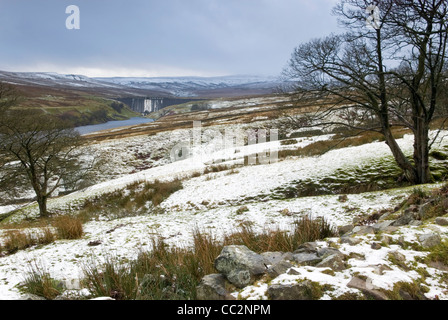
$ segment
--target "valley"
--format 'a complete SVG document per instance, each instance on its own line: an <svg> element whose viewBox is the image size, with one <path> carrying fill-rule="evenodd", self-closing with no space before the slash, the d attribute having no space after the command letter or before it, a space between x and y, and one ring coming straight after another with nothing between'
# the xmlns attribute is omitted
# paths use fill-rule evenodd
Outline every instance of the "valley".
<svg viewBox="0 0 448 320"><path fill-rule="evenodd" d="M84 157L97 159L99 165L82 189L66 194L62 190L48 201L48 209L55 216L47 221L40 219L37 204L30 201L24 203L3 201L0 212L0 299L38 299L43 298L24 290L24 279L31 274L47 275L60 284L59 299L90 299L102 296L83 285L88 274L88 266L93 264L100 269L113 262L116 267L131 265L142 253L155 251L159 240L168 247L189 250L195 247L197 234L212 238L218 243L233 233L250 230L253 236L278 231L282 234L293 233L298 221L304 217L323 219L336 230L350 229L316 241L315 246L321 250L332 247L343 253L345 267L341 269L304 264L292 259L290 267L279 275L265 275L243 288L229 287L228 299L271 299L273 294L269 288L273 285L289 285L307 280L319 286L321 294L315 299L368 299L373 292L383 298L408 285L413 287L417 284L423 288L418 297L428 299L448 299L445 263L428 262L435 252L446 245L448 226L436 222L436 218L446 218L446 208L435 216L417 218L399 227L389 229L376 227L380 223L392 224L406 211L406 200L419 192L428 196L445 186L448 148L444 130L438 135L433 149L437 151L431 159L431 167L438 177L433 183L416 187L398 182L400 173L386 144L375 136L363 135L359 138L342 138L337 131L319 130L310 131L283 125L282 118L313 112L319 105L300 108L287 95L271 94L210 98L168 107L149 115L157 121L85 134ZM56 237L47 243L39 242L43 234L57 234L56 217L73 217L82 220L82 235L72 239ZM412 154L413 138L404 130L397 141L407 155ZM188 144L192 156L173 162L175 146ZM261 130L270 133L270 137L253 144L248 144L248 133ZM419 239L426 234L438 235L440 241L432 247L425 247ZM15 247L10 243L19 235L34 240L24 247ZM171 297L197 299L196 293L180 293L176 291ZM260 163L260 156L277 154L276 162ZM236 140L228 146L222 142L226 132L231 132ZM195 145L194 121L200 121L200 140ZM368 289L353 285L353 278L366 280ZM166 287L179 286L179 290L187 290L171 278ZM272 133L274 129L279 129L277 140ZM121 297L110 293L116 300Z"/></svg>

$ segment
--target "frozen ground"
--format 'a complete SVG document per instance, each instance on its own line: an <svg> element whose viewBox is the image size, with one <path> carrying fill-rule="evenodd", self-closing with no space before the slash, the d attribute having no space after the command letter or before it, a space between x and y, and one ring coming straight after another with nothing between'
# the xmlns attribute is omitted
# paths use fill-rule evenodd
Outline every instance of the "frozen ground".
<svg viewBox="0 0 448 320"><path fill-rule="evenodd" d="M63 211L75 207L87 198L125 188L129 184L136 181L170 180L176 178L184 178L183 189L173 194L161 204L166 213L159 215L150 214L108 221L91 221L84 225L85 236L79 240L60 240L42 247L34 247L0 258L0 299L20 299L25 297L15 286L21 282L29 267L29 262L36 261L45 266L53 278L64 281L69 288L77 288L82 277L82 266L94 260L98 263L111 256L125 259L134 259L141 250L151 249L151 239L160 234L168 244L175 246L190 246L192 241L192 233L196 228L219 236L234 230L243 222L251 222L255 231L279 227L286 230L290 229L297 218L304 214L324 217L335 226L350 224L355 216L394 206L412 192L412 188L399 189L353 195L348 195L348 202L341 202L338 195L275 200L267 198L262 201L247 201L261 195L268 195L276 188L301 179L314 179L325 176L331 177L339 168L362 166L382 159L390 154L387 146L381 142L331 151L321 156L292 158L268 164L238 167L233 170L201 174L210 163L221 164L220 160L224 158L229 164L257 152L304 146L320 139L328 139L330 136L297 139L296 145L283 146L277 141L254 145L230 147L224 154L219 149L220 139L209 140L208 144L192 145L194 157L172 163L169 154L173 147L181 141L191 137L188 131L180 130L171 134L161 134L150 137L144 136L99 143L91 147L106 158L103 181L84 190L65 196L52 199L49 203L49 210ZM364 261L354 261L351 268L332 277L314 269L301 269L298 275L285 275L274 280L280 282L294 281L304 277L323 282L327 281L342 291L354 291L345 286L354 273L369 274L375 286L386 289L398 281L410 281L418 276L411 272L406 273L392 266L392 270L382 275L375 275L373 266L381 264L390 265L386 257L389 252L400 249L393 246L374 251L370 249L368 234L364 243L355 247L343 246L340 250L346 253L360 251L368 258ZM437 295L442 299L448 299L447 288L437 280L441 273L435 269L429 271L435 275L428 280L430 289L427 295L430 299ZM266 299L266 284L260 283L238 293L241 297L249 299ZM402 230L400 235L412 239L424 231L411 227ZM413 141L410 136L406 136L398 142L407 153L411 150ZM37 215L37 207L33 204L21 212L27 216ZM444 239L448 236L446 228L434 226ZM406 251L407 259L423 254L419 252ZM100 246L90 247L88 242L101 240ZM249 210L241 214L236 211L244 204ZM6 212L14 208L1 207L0 212ZM147 169L137 170L142 165L148 165ZM291 213L285 216L284 209ZM17 215L15 219L24 217Z"/></svg>

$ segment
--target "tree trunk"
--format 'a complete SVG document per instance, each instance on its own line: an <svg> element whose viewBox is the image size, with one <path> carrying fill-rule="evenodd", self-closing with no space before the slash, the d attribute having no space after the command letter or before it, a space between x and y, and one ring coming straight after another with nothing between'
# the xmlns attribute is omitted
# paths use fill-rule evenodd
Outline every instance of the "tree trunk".
<svg viewBox="0 0 448 320"><path fill-rule="evenodd" d="M48 217L49 215L47 209L47 198L46 196L38 195L37 197L37 201L39 206L40 216L43 217Z"/></svg>
<svg viewBox="0 0 448 320"><path fill-rule="evenodd" d="M414 137L414 158L415 166L417 174L417 184L423 184L428 183L432 181L429 165L429 140L428 136L429 132L429 128L428 124L423 117L417 117L414 121L415 128Z"/></svg>
<svg viewBox="0 0 448 320"><path fill-rule="evenodd" d="M418 184L418 175L414 167L406 157L397 143L391 132L389 128L385 128L383 131L386 143L389 147L392 153L397 164L402 170L405 177L407 181L413 184Z"/></svg>

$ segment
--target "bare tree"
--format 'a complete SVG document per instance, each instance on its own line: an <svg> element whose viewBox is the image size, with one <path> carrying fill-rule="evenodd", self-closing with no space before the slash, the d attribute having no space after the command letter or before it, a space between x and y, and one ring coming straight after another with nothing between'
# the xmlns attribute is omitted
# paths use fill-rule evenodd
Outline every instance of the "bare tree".
<svg viewBox="0 0 448 320"><path fill-rule="evenodd" d="M327 102L308 121L314 124L333 126L342 125L360 131L370 130L381 133L408 181L412 183L425 183L430 181L429 162L429 152L431 145L429 138L429 125L435 116L441 116L441 100L443 93L442 87L446 81L445 64L447 53L447 2L440 0L398 1L386 0L377 2L377 7L381 14L374 28L369 28L366 23L372 3L367 0L342 0L333 10L348 31L341 35L331 35L302 44L295 49L284 73L287 78L295 81L294 92L298 94L302 103L318 100ZM413 132L415 139L413 161L406 157L393 136L392 131L393 126L407 127Z"/></svg>
<svg viewBox="0 0 448 320"><path fill-rule="evenodd" d="M20 109L15 105L18 98L13 91L9 91L12 95L9 104L2 109L0 120L0 157L3 167L0 175L2 187L2 191L11 194L24 191L24 183L32 188L35 193L41 216L48 216L47 200L57 188L63 185L76 183L80 178L81 166L79 159L79 148L82 142L80 135L72 128L68 127L59 119L28 109Z"/></svg>

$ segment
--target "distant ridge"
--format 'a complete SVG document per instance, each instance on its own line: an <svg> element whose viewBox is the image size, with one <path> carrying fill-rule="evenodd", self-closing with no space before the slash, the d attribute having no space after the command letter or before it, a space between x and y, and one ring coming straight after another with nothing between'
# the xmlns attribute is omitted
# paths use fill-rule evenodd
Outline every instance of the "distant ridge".
<svg viewBox="0 0 448 320"><path fill-rule="evenodd" d="M76 90L81 91L93 91L100 95L113 96L152 96L156 95L170 97L211 97L209 98L270 94L274 92L281 85L281 81L277 78L273 76L241 75L235 75L215 77L114 77L89 77L81 75L69 74L60 74L52 72L14 72L0 71L0 81L23 86L30 86L47 87Z"/></svg>

